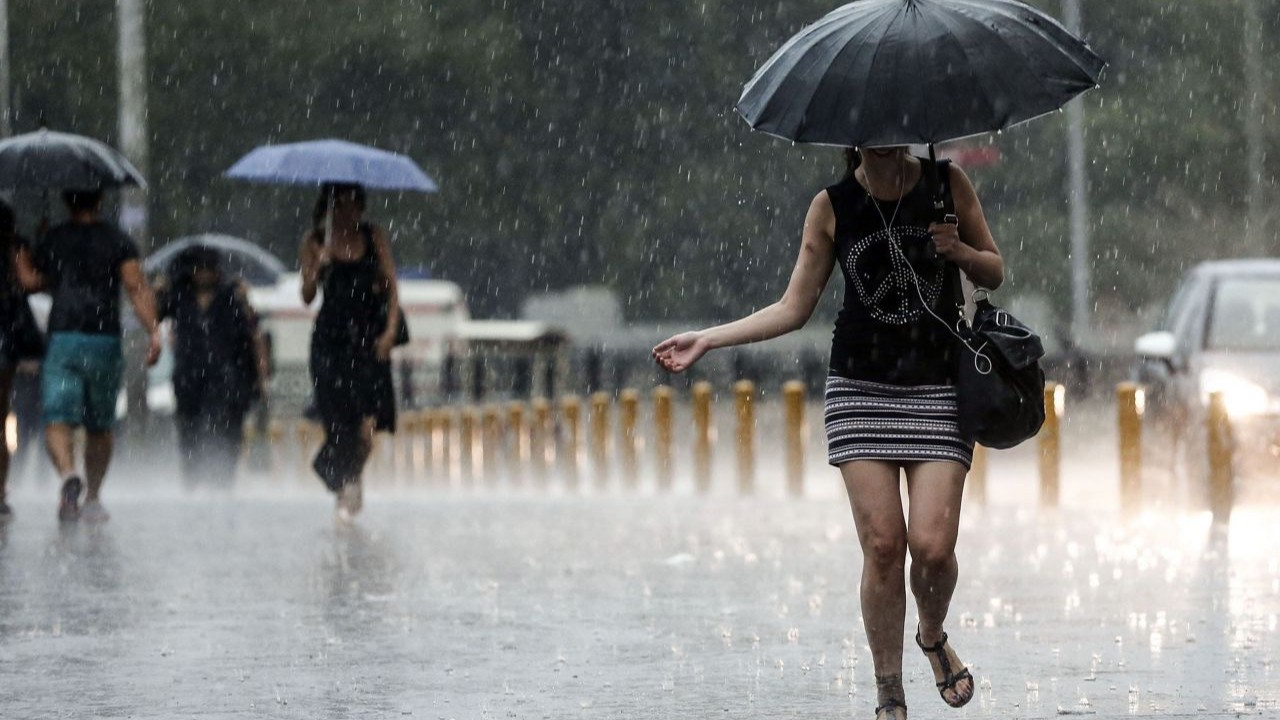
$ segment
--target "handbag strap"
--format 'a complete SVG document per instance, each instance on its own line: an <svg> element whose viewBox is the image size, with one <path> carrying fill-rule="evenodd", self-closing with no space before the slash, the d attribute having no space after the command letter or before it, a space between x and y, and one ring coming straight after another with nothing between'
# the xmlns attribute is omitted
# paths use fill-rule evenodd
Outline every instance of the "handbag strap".
<svg viewBox="0 0 1280 720"><path fill-rule="evenodd" d="M955 204L951 188L950 175L951 159L944 158L935 162L936 167L932 174L934 181L934 208L941 211L938 215L955 214ZM958 316L963 317L965 304L964 292L960 269L954 262L946 261L947 267L945 281L950 285L952 302L956 308Z"/></svg>

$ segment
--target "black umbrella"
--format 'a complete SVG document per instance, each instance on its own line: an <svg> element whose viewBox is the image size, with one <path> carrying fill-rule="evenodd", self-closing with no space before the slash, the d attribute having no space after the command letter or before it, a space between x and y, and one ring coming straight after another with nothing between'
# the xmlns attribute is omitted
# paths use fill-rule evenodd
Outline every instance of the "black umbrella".
<svg viewBox="0 0 1280 720"><path fill-rule="evenodd" d="M839 8L793 37L766 62L746 86L736 108L755 130L799 142L843 146L877 146L933 143L1002 129L1058 109L1076 95L1094 87L1105 62L1084 43L1048 16L1014 0L861 0Z"/></svg>
<svg viewBox="0 0 1280 720"><path fill-rule="evenodd" d="M0 141L0 188L67 189L83 190L122 186L134 186L145 187L145 181L136 168L120 153L104 143L87 137L41 129L35 132L16 136Z"/></svg>

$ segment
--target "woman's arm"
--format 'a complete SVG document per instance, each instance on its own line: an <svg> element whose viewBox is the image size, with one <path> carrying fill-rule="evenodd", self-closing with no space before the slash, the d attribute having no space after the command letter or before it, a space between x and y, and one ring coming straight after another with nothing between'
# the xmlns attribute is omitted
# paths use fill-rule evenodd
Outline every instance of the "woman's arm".
<svg viewBox="0 0 1280 720"><path fill-rule="evenodd" d="M40 292L45 289L45 279L36 267L30 249L24 246L19 246L14 252L14 267L17 280L24 291L30 293Z"/></svg>
<svg viewBox="0 0 1280 720"><path fill-rule="evenodd" d="M960 167L952 163L950 173L950 182L959 225L931 224L929 230L933 237L938 254L957 264L975 286L992 290L998 288L1004 281L1004 267L1003 260L993 238L978 197L970 180Z"/></svg>
<svg viewBox="0 0 1280 720"><path fill-rule="evenodd" d="M382 228L374 228L374 239L386 300L388 304L387 324L377 342L377 351L379 359L384 360L388 359L396 337L401 311L398 300L398 284L396 278L396 270L388 236Z"/></svg>
<svg viewBox="0 0 1280 720"><path fill-rule="evenodd" d="M315 231L309 231L303 237L299 250L299 255L301 282L301 293L304 304L309 306L316 297L320 274L329 261L329 249L315 241Z"/></svg>
<svg viewBox="0 0 1280 720"><path fill-rule="evenodd" d="M661 343L652 350L655 361L669 372L684 372L709 350L771 339L798 329L807 322L818 302L831 274L835 260L834 238L835 218L829 197L824 190L814 198L806 216L799 254L787 288L780 300L740 320L703 330L680 334Z"/></svg>

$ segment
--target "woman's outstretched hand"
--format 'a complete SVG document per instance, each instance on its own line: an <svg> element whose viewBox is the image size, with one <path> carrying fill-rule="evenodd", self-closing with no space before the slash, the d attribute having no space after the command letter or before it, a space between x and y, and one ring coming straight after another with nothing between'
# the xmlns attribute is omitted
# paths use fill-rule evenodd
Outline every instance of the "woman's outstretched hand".
<svg viewBox="0 0 1280 720"><path fill-rule="evenodd" d="M704 335L700 332L692 331L673 336L654 347L651 357L666 371L676 373L683 372L693 366L710 348Z"/></svg>

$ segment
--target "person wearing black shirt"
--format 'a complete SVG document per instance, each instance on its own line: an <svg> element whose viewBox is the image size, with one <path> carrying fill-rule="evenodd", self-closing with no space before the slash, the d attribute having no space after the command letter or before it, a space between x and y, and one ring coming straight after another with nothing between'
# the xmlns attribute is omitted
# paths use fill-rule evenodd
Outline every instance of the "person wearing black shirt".
<svg viewBox="0 0 1280 720"><path fill-rule="evenodd" d="M159 358L160 346L153 295L142 271L136 244L117 226L101 218L102 190L67 190L63 196L70 213L69 221L51 229L35 249L31 263L19 263L19 275L28 292L47 291L52 297L48 346L42 369L41 386L47 450L62 480L58 513L60 520L104 520L108 517L99 496L112 454L116 403L123 370L120 310L120 291L126 292L140 323L149 334L148 366ZM75 467L73 432L78 426L85 429L84 483Z"/></svg>

